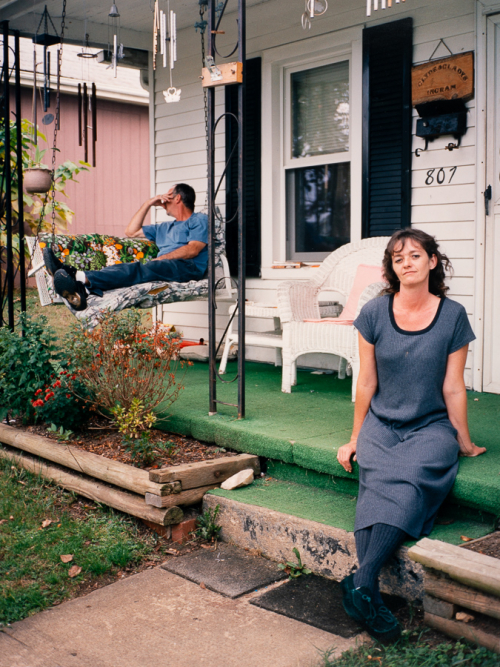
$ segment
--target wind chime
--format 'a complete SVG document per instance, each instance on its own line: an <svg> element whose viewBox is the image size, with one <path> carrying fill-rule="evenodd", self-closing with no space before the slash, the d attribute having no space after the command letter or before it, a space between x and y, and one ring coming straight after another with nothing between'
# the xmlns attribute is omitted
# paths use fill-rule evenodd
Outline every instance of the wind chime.
<svg viewBox="0 0 500 667"><path fill-rule="evenodd" d="M108 49L111 53L111 63L110 67L112 67L114 71L114 77L117 78L117 69L118 61L124 58L124 48L120 38L120 15L115 2L113 2L108 17ZM112 41L112 51L111 48L111 41L110 37L112 33L113 36Z"/></svg>
<svg viewBox="0 0 500 667"><path fill-rule="evenodd" d="M36 112L37 72L37 64L36 44L43 45L43 92L42 103L45 114L51 104L51 89L50 84L51 70L50 51L48 51L48 47L61 43L61 39L48 12L46 5L42 14L35 34L33 38L34 48L34 80L33 103L34 128L37 125ZM59 49L57 52L57 77L59 78ZM49 23L53 30L54 34L49 33ZM34 142L37 143L36 134L36 128L35 131Z"/></svg>
<svg viewBox="0 0 500 667"><path fill-rule="evenodd" d="M311 28L312 24L312 19L316 17L321 16L326 13L328 8L328 4L327 0L305 0L305 9L303 15L302 13L301 22L302 28L305 30Z"/></svg>
<svg viewBox="0 0 500 667"><path fill-rule="evenodd" d="M156 70L158 51L158 40L159 42L159 52L162 57L162 62L163 68L169 67L170 85L168 89L162 92L166 103L179 102L181 95L181 89L178 89L173 86L173 71L177 57L177 45L176 14L167 3L167 13L159 9L159 0L155 0L153 40L153 69Z"/></svg>
<svg viewBox="0 0 500 667"><path fill-rule="evenodd" d="M367 16L371 16L372 10L372 5L374 11L377 11L379 8L383 10L393 7L393 1L395 5L401 2L405 2L405 0L367 0Z"/></svg>
<svg viewBox="0 0 500 667"><path fill-rule="evenodd" d="M83 145L84 151L84 161L88 163L89 149L91 149L92 155L92 166L96 167L96 152L97 130L97 106L96 85L92 82L90 96L88 86L86 82L78 84L78 126L79 146ZM89 146L89 129L92 130L91 146ZM89 127L89 111L91 119L91 124Z"/></svg>

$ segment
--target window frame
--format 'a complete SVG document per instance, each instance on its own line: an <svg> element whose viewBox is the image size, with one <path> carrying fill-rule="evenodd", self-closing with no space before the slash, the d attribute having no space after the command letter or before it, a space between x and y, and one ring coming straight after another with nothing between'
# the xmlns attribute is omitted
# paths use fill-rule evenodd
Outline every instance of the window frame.
<svg viewBox="0 0 500 667"><path fill-rule="evenodd" d="M286 189L285 166L285 122L289 122L285 115L286 83L286 71L293 69L301 70L325 63L350 59L350 150L341 153L341 162L349 152L351 168L351 242L361 240L362 144L362 27L358 26L323 35L309 37L304 40L262 51L262 266L261 275L263 279L277 280L306 279L311 278L311 268L305 267L291 271L284 269L272 269L273 262L285 262L287 255ZM293 167L299 167L300 160L294 159ZM319 160L320 164L327 164L322 154ZM322 261L318 257L312 264L317 265Z"/></svg>

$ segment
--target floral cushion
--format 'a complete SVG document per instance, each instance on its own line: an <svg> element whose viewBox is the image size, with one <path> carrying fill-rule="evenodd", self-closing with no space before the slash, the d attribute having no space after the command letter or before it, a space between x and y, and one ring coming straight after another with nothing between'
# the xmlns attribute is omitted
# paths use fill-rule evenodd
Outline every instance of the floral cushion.
<svg viewBox="0 0 500 667"><path fill-rule="evenodd" d="M139 261L144 263L156 257L158 253L158 247L151 241L144 239L122 238L96 234L68 235L55 235L54 240L51 233L40 234L39 245L43 249L47 244L51 245L56 255L64 262L82 271L97 270L110 265Z"/></svg>

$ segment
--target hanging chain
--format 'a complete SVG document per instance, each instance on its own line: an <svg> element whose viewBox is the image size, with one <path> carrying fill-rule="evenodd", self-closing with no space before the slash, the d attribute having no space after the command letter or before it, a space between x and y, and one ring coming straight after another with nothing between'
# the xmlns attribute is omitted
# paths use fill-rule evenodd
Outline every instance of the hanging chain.
<svg viewBox="0 0 500 667"><path fill-rule="evenodd" d="M61 43L60 48L58 51L57 94L56 92L56 110L54 122L54 134L52 152L52 184L51 191L52 221L51 228L52 234L52 242L55 243L55 218L56 214L55 201L55 168L57 140L57 135L60 122L60 80L62 69L62 61L64 37L66 16L66 6L67 0L63 0L63 5L61 23L61 35L60 33Z"/></svg>

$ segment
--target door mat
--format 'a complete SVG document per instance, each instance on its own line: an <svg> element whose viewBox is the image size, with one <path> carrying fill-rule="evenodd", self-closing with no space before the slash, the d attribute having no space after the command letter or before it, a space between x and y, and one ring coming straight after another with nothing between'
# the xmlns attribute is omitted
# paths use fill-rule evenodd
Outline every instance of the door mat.
<svg viewBox="0 0 500 667"><path fill-rule="evenodd" d="M276 563L254 556L243 550L230 545L220 543L215 551L209 550L201 550L182 557L171 559L161 567L166 570L183 577L197 584L202 584L208 589L233 599L257 589L283 579L287 576L278 569Z"/></svg>
<svg viewBox="0 0 500 667"><path fill-rule="evenodd" d="M262 595L251 600L251 604L313 626L330 633L338 635L344 638L350 638L360 633L362 629L357 623L346 614L342 604L342 591L339 583L312 574L302 576L267 592Z"/></svg>

